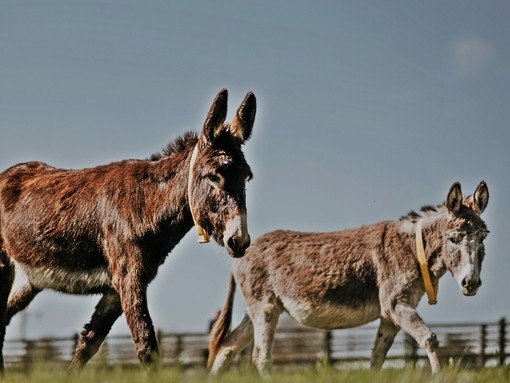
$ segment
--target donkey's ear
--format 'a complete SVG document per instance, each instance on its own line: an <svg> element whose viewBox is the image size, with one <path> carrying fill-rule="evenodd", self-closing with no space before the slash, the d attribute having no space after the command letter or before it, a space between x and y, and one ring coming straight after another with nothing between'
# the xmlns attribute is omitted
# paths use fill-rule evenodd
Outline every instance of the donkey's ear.
<svg viewBox="0 0 510 383"><path fill-rule="evenodd" d="M488 204L489 198L489 191L486 182L482 180L476 189L475 192L473 196L474 208L475 212L480 215L484 211Z"/></svg>
<svg viewBox="0 0 510 383"><path fill-rule="evenodd" d="M227 112L228 91L225 89L223 89L218 92L210 108L203 127L202 132L202 136L205 141L212 143L219 134L223 128L223 125L226 118Z"/></svg>
<svg viewBox="0 0 510 383"><path fill-rule="evenodd" d="M252 92L248 92L240 106L237 112L230 125L229 132L235 137L237 141L241 144L248 140L251 134L254 123L256 111L256 100L255 96Z"/></svg>
<svg viewBox="0 0 510 383"><path fill-rule="evenodd" d="M460 183L456 182L451 186L451 187L448 193L445 204L449 212L453 214L457 214L460 209L462 205L463 198Z"/></svg>

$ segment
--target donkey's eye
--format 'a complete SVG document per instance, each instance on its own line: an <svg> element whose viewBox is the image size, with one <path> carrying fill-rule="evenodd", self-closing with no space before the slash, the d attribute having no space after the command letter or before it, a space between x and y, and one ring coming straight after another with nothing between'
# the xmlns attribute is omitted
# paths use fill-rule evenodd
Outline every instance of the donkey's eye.
<svg viewBox="0 0 510 383"><path fill-rule="evenodd" d="M451 243L456 244L460 244L462 242L463 238L464 237L460 234L453 234L449 236L448 235L448 239Z"/></svg>
<svg viewBox="0 0 510 383"><path fill-rule="evenodd" d="M206 177L211 184L216 187L220 187L219 186L221 182L221 176L220 176L217 174L209 173L211 174L207 174Z"/></svg>

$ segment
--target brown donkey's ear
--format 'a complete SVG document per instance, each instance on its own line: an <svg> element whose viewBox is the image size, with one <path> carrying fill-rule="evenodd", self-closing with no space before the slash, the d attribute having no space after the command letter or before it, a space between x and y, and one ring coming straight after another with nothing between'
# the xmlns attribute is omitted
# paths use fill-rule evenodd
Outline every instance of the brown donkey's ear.
<svg viewBox="0 0 510 383"><path fill-rule="evenodd" d="M488 204L489 198L489 191L486 182L482 180L476 189L474 195L473 194L474 208L475 212L480 215L484 211Z"/></svg>
<svg viewBox="0 0 510 383"><path fill-rule="evenodd" d="M462 205L463 198L460 183L456 182L451 186L451 187L447 196L445 204L448 209L449 212L453 214L457 214L460 209Z"/></svg>
<svg viewBox="0 0 510 383"><path fill-rule="evenodd" d="M230 125L229 131L236 139L241 145L250 137L254 123L256 111L256 100L255 96L252 92L248 92L240 106L237 112Z"/></svg>
<svg viewBox="0 0 510 383"><path fill-rule="evenodd" d="M201 136L205 141L210 143L213 142L223 128L223 125L226 118L227 112L228 91L224 88L218 92L210 108L203 127Z"/></svg>

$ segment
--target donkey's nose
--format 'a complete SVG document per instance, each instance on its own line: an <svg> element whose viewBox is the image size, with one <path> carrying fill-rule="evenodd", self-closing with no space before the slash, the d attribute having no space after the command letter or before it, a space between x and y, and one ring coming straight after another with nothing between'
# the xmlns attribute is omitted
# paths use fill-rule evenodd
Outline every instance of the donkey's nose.
<svg viewBox="0 0 510 383"><path fill-rule="evenodd" d="M226 225L224 236L224 245L231 256L235 258L238 258L243 256L247 248L250 244L250 237L247 229L247 225L246 214L240 214L229 220Z"/></svg>
<svg viewBox="0 0 510 383"><path fill-rule="evenodd" d="M482 283L481 279L477 278L467 278L467 277L462 280L462 287L469 288L478 288L480 287Z"/></svg>
<svg viewBox="0 0 510 383"><path fill-rule="evenodd" d="M235 258L239 258L243 256L244 256L246 250L249 246L251 242L250 236L248 234L244 240L241 238L237 236L231 236L227 241L227 246L229 250L229 253Z"/></svg>
<svg viewBox="0 0 510 383"><path fill-rule="evenodd" d="M469 278L465 277L461 282L463 290L465 295L475 295L479 287L481 286L482 282L480 278Z"/></svg>

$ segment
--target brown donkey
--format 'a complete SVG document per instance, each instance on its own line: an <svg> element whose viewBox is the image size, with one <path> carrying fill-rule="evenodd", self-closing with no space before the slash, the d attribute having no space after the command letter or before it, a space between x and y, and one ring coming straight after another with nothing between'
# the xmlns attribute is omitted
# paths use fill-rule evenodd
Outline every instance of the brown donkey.
<svg viewBox="0 0 510 383"><path fill-rule="evenodd" d="M400 328L410 334L427 352L433 372L439 371L440 366L437 352L438 342L436 336L420 317L415 310L428 285L432 288L432 300L437 292L437 280L449 270L459 284L464 295L475 295L481 283L480 272L485 252L483 242L488 233L486 225L479 216L487 206L489 194L486 184L481 182L472 197L463 198L459 183L452 184L444 205L424 207L419 213L412 212L397 221L386 221L350 230L327 233L305 233L285 231L274 231L261 236L250 246L245 257L234 262L225 305L211 333L208 364L214 375L222 370L235 355L254 340L253 361L261 374L270 372L272 344L279 315L285 311L302 325L322 329L339 329L356 327L380 318L380 324L375 341L371 361L372 367L380 367ZM248 312L238 327L230 333L232 309L236 283L240 286ZM416 256L424 248L423 270Z"/></svg>
<svg viewBox="0 0 510 383"><path fill-rule="evenodd" d="M234 257L242 257L250 243L246 219L245 183L253 176L240 147L250 137L256 113L256 98L251 92L247 94L231 123L226 122L228 92L224 89L218 93L209 111L200 135L189 132L147 160L128 160L82 170L62 170L37 162L19 164L8 169L0 175L0 348L3 344L6 326L15 314L26 307L41 290L49 289L72 294L102 294L90 321L82 331L69 370L85 365L96 352L118 317L124 312L134 340L138 357L144 367L150 367L158 362L158 348L155 333L147 305L147 286L155 278L158 269L169 253L195 224L202 236L200 241L206 241L209 234Z"/></svg>

